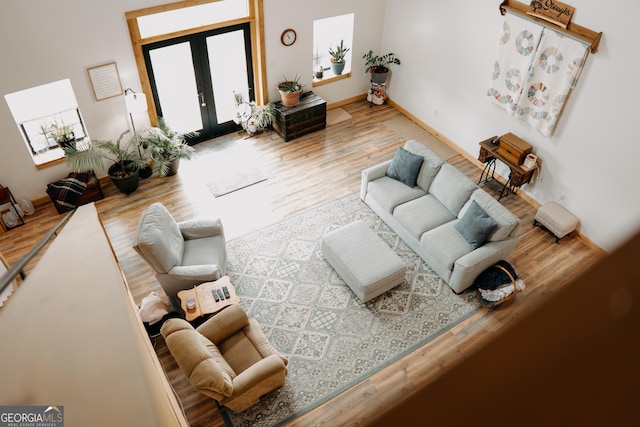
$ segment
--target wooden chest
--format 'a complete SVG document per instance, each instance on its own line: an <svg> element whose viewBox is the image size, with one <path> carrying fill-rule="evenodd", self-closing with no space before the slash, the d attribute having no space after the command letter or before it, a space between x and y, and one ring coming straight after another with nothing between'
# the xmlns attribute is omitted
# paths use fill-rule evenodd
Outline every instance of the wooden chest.
<svg viewBox="0 0 640 427"><path fill-rule="evenodd" d="M298 105L289 107L282 105L282 102L275 102L275 118L273 122L273 128L286 142L303 135L322 129L326 128L326 101L310 91L301 94Z"/></svg>
<svg viewBox="0 0 640 427"><path fill-rule="evenodd" d="M508 160L517 165L521 165L524 161L525 157L532 151L532 146L528 143L512 133L507 133L499 138L499 143L497 151Z"/></svg>

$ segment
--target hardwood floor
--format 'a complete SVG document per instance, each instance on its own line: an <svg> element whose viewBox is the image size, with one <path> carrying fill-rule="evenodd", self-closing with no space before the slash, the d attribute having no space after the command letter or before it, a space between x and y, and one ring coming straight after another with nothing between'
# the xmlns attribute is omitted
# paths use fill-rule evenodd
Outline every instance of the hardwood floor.
<svg viewBox="0 0 640 427"><path fill-rule="evenodd" d="M106 198L95 203L135 299L137 303L151 291L162 291L151 270L130 246L140 213L152 202L161 200L178 220L204 215L222 217L227 239L231 239L298 212L359 190L361 170L392 157L396 149L404 143L403 137L384 125L384 121L401 116L400 112L388 105L370 107L364 100L342 106L353 118L290 142L285 142L273 132L244 140L245 134L235 133L197 146L197 157L190 161L183 161L178 175L166 178L150 178L142 181L139 189L131 195L121 195L110 182L103 186ZM516 194L502 200L503 204L523 220L519 230L520 241L510 260L527 285L526 290L511 303L494 311L481 311L436 339L288 425L294 426L363 424L413 391L428 384L457 362L470 355L531 309L548 298L601 257L600 253L573 235L556 244L551 233L532 225L535 209ZM224 424L214 401L194 391L174 361L161 338L156 338L153 344L192 426L219 426ZM0 235L0 252L13 264L31 249L63 216L57 214L51 203L36 206L36 213L26 218L26 225ZM256 162L255 167L263 168L268 180L218 198L213 197L206 184L214 175L243 162ZM460 154L448 160L477 182L481 171L478 165ZM27 274L38 258L27 265Z"/></svg>

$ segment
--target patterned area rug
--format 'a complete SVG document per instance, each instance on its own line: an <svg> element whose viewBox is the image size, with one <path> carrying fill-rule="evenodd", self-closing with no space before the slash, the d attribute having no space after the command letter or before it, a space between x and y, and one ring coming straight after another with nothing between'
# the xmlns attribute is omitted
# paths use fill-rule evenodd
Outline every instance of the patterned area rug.
<svg viewBox="0 0 640 427"><path fill-rule="evenodd" d="M474 292L469 291L458 296L366 205L354 193L244 236L228 242L229 274L248 314L257 319L272 344L289 359L287 382L285 387L266 396L263 401L242 413L224 412L225 420L231 426L272 426L288 422L319 405L429 341L480 309ZM320 251L320 242L323 234L357 220L364 220L403 259L407 267L405 283L363 305L325 260Z"/></svg>

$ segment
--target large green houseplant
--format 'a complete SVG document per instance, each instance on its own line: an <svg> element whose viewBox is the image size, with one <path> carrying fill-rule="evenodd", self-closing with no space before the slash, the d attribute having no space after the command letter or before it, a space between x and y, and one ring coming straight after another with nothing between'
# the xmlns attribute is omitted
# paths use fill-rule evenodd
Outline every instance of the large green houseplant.
<svg viewBox="0 0 640 427"><path fill-rule="evenodd" d="M159 118L159 127L149 128L138 133L135 137L139 145L146 148L153 163L153 171L158 177L175 175L178 170L180 159L189 159L193 156L194 149L187 143L185 138L191 135L198 135L194 132L188 133L182 133L174 131L167 125L163 118Z"/></svg>
<svg viewBox="0 0 640 427"><path fill-rule="evenodd" d="M386 82L389 66L393 64L400 65L401 63L399 58L393 53L388 53L384 55L374 55L372 49L362 57L365 59L365 74L371 73L371 79L374 83L381 84Z"/></svg>
<svg viewBox="0 0 640 427"><path fill-rule="evenodd" d="M70 170L78 172L107 168L107 173L119 190L125 194L130 194L137 189L139 181L139 169L144 166L146 161L141 154L136 137L128 137L130 130L123 131L116 141L108 140L92 140L87 143L67 145L64 149L67 165Z"/></svg>

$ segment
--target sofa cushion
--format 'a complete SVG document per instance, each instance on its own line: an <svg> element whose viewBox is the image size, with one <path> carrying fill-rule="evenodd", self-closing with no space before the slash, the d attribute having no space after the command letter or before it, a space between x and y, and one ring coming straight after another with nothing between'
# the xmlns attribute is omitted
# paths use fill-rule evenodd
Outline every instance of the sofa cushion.
<svg viewBox="0 0 640 427"><path fill-rule="evenodd" d="M183 247L183 256L179 265L185 266L208 265L215 264L222 270L225 264L225 239L221 236L208 237L190 240L185 240Z"/></svg>
<svg viewBox="0 0 640 427"><path fill-rule="evenodd" d="M489 236L497 226L497 222L490 217L474 200L466 211L462 219L455 224L455 227L468 242L472 249L476 249L484 244Z"/></svg>
<svg viewBox="0 0 640 427"><path fill-rule="evenodd" d="M424 159L422 156L410 152L402 148L398 148L387 171L386 175L399 181L411 187L415 187L417 177Z"/></svg>
<svg viewBox="0 0 640 427"><path fill-rule="evenodd" d="M229 397L233 392L232 369L220 356L211 353L211 343L194 330L192 326L183 319L169 319L162 325L161 332L173 356L181 369L189 379L196 390L212 390Z"/></svg>
<svg viewBox="0 0 640 427"><path fill-rule="evenodd" d="M455 216L441 203L432 195L428 194L397 206L394 210L393 215L409 232L413 236L419 241L423 233L445 223L455 219Z"/></svg>
<svg viewBox="0 0 640 427"><path fill-rule="evenodd" d="M469 201L460 211L458 217L462 218L474 200L492 219L496 221L498 225L495 229L489 236L488 241L501 241L514 234L520 221L520 219L484 190L482 189L477 189L472 194Z"/></svg>
<svg viewBox="0 0 640 427"><path fill-rule="evenodd" d="M452 221L436 228L424 233L420 241L421 247L425 255L425 259L431 268L447 282L451 276L455 262L463 256L471 252L472 250L469 244L455 228L456 221Z"/></svg>
<svg viewBox="0 0 640 427"><path fill-rule="evenodd" d="M473 191L477 189L477 185L451 164L446 163L441 166L439 171L435 177L429 189L429 193L433 194L436 198L446 206L453 214L457 216L460 210L468 200Z"/></svg>
<svg viewBox="0 0 640 427"><path fill-rule="evenodd" d="M435 154L435 153L419 142L414 140L410 140L405 143L404 148L408 151L423 157L424 159L417 178L417 185L427 192L435 176L444 162L445 161Z"/></svg>
<svg viewBox="0 0 640 427"><path fill-rule="evenodd" d="M394 179L385 176L369 183L367 189L367 193L365 201L369 204L372 202L378 205L387 212L391 213L395 207L410 200L423 196L427 192L416 186L412 188Z"/></svg>
<svg viewBox="0 0 640 427"><path fill-rule="evenodd" d="M153 203L144 211L140 219L134 240L133 245L136 251L158 272L166 273L176 265L180 263L183 257L184 245L184 240L177 224L171 215L163 205L159 203Z"/></svg>
<svg viewBox="0 0 640 427"><path fill-rule="evenodd" d="M219 345L220 350L225 360L228 361L232 369L238 374L242 373L250 367L254 365L263 358L254 344L246 335L243 329L241 330L231 336Z"/></svg>

